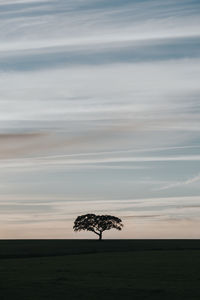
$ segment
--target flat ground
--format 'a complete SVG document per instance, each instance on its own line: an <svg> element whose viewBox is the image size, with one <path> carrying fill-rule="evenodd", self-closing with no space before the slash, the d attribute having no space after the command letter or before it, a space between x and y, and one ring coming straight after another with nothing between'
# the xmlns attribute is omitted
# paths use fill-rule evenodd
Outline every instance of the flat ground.
<svg viewBox="0 0 200 300"><path fill-rule="evenodd" d="M1 240L0 245L0 299L35 299L70 299L92 300L107 299L136 299L161 300L168 299L185 300L200 299L200 240L105 240L101 242L94 240Z"/></svg>

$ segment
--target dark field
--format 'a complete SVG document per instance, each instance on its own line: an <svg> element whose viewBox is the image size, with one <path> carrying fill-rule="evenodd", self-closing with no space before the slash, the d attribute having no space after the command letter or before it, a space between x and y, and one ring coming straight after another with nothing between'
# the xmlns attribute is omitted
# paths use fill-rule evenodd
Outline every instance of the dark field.
<svg viewBox="0 0 200 300"><path fill-rule="evenodd" d="M94 240L12 240L8 241L2 240L0 243L0 299L67 299L71 300L76 299L92 300L105 299L147 299L149 300L178 299L185 300L200 299L200 240L104 240L101 242Z"/></svg>

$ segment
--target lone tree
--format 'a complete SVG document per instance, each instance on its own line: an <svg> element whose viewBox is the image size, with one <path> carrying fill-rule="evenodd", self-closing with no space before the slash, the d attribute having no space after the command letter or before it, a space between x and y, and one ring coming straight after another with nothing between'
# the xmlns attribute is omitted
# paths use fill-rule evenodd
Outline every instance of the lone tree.
<svg viewBox="0 0 200 300"><path fill-rule="evenodd" d="M99 215L91 214L88 214L84 215L78 216L74 222L74 226L73 227L74 231L78 231L85 230L93 232L99 236L99 240L102 240L102 235L103 231L112 229L113 228L119 230L121 230L123 226L122 221L122 220L114 216L108 215Z"/></svg>

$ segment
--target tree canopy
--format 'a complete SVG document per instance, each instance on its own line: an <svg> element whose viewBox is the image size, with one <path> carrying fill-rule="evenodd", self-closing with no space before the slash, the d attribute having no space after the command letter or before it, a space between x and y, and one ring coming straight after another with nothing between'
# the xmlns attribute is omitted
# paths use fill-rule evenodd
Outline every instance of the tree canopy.
<svg viewBox="0 0 200 300"><path fill-rule="evenodd" d="M78 216L74 222L74 226L73 227L74 231L78 231L85 230L93 232L99 236L99 240L101 240L103 231L113 229L121 230L123 226L122 221L122 220L117 217L109 215L100 215L90 214L86 214L84 215Z"/></svg>

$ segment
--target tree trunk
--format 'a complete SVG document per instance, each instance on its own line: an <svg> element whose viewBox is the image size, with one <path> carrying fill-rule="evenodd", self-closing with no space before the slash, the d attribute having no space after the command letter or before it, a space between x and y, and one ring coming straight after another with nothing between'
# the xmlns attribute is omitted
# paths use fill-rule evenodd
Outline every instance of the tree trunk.
<svg viewBox="0 0 200 300"><path fill-rule="evenodd" d="M99 240L102 240L102 232L100 232L99 235Z"/></svg>

